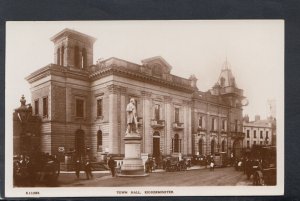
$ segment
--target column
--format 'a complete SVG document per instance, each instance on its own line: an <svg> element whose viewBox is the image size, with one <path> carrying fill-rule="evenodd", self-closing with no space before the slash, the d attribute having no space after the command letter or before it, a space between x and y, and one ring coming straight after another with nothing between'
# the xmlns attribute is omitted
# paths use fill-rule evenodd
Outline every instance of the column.
<svg viewBox="0 0 300 201"><path fill-rule="evenodd" d="M173 149L172 132L172 124L173 122L172 117L171 104L172 98L169 96L164 96L165 112L165 142L164 140L165 146L164 154L166 155L170 155L171 154Z"/></svg>
<svg viewBox="0 0 300 201"><path fill-rule="evenodd" d="M117 154L119 149L119 145L118 126L118 115L120 115L120 111L117 111L117 98L118 86L113 84L112 84L108 86L107 87L109 94L109 153L112 154Z"/></svg>
<svg viewBox="0 0 300 201"><path fill-rule="evenodd" d="M187 101L183 101L183 117L184 117L183 121L184 125L183 136L182 151L183 153L181 154L186 155L188 152L188 135L190 135L189 129L190 125L188 119L188 112L189 102Z"/></svg>
<svg viewBox="0 0 300 201"><path fill-rule="evenodd" d="M120 149L121 154L125 154L125 146L123 138L125 137L125 133L127 128L126 115L126 96L127 88L125 87L120 87L120 104L121 106L120 111L121 109L120 118L120 136L121 136L119 140L120 147L119 151Z"/></svg>
<svg viewBox="0 0 300 201"><path fill-rule="evenodd" d="M152 113L151 108L152 110L151 103L151 92L141 91L143 92L141 92L143 104L142 102L143 108L143 143L142 152L147 153L152 153L153 135L154 134L149 132L151 132L150 122L151 124L151 115Z"/></svg>

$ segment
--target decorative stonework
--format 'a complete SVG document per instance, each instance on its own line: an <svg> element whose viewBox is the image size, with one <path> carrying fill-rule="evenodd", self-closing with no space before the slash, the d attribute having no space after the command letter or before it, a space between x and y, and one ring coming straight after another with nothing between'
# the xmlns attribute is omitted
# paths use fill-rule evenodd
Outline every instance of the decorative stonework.
<svg viewBox="0 0 300 201"><path fill-rule="evenodd" d="M168 103L171 103L172 101L172 97L168 96L164 96L164 101Z"/></svg>
<svg viewBox="0 0 300 201"><path fill-rule="evenodd" d="M141 91L141 95L145 98L151 98L152 94L151 92L143 91Z"/></svg>
<svg viewBox="0 0 300 201"><path fill-rule="evenodd" d="M110 85L108 85L107 88L109 93L112 94L118 94L116 93L120 92L120 87L118 85L112 84Z"/></svg>

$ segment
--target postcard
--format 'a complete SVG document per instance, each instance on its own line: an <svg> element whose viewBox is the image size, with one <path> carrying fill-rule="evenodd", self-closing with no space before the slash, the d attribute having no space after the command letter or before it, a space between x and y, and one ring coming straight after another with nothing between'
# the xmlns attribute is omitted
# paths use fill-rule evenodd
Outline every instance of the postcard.
<svg viewBox="0 0 300 201"><path fill-rule="evenodd" d="M5 196L10 197L78 197L92 196L111 197L142 196L284 195L284 20L159 20L150 21L7 21L6 26L6 85L5 182Z"/></svg>

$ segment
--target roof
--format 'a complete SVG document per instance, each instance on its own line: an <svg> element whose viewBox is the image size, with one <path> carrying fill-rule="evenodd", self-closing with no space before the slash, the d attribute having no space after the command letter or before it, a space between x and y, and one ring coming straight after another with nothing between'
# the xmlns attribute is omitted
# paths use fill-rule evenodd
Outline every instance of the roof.
<svg viewBox="0 0 300 201"><path fill-rule="evenodd" d="M141 61L143 63L141 64L146 64L151 62L157 60L161 61L163 63L168 67L169 71L173 68L172 67L165 59L160 56L156 56L154 57L148 58Z"/></svg>
<svg viewBox="0 0 300 201"><path fill-rule="evenodd" d="M97 39L93 37L88 35L71 29L66 28L64 29L49 39L53 42L54 42L61 38L62 37L68 36L72 34L78 37L80 37L88 40L92 42L93 44Z"/></svg>
<svg viewBox="0 0 300 201"><path fill-rule="evenodd" d="M235 77L234 77L230 68L230 64L227 60L227 58L222 67L222 68L219 78L218 77L218 82L221 87L226 87L230 86L237 87L235 80ZM222 84L222 80L220 79L224 78L223 85Z"/></svg>

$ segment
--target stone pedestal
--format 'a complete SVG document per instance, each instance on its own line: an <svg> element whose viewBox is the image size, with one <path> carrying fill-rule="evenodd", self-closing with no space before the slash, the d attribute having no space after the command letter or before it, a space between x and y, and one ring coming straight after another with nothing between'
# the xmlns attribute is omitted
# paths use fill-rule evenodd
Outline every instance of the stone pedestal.
<svg viewBox="0 0 300 201"><path fill-rule="evenodd" d="M117 176L124 177L132 177L143 176L147 176L149 175L144 172L144 167L143 162L141 158L141 139L142 139L140 135L136 133L132 133L130 134L126 134L125 139L124 137L125 149L125 158L123 159L123 163L121 167L121 172L122 173Z"/></svg>

